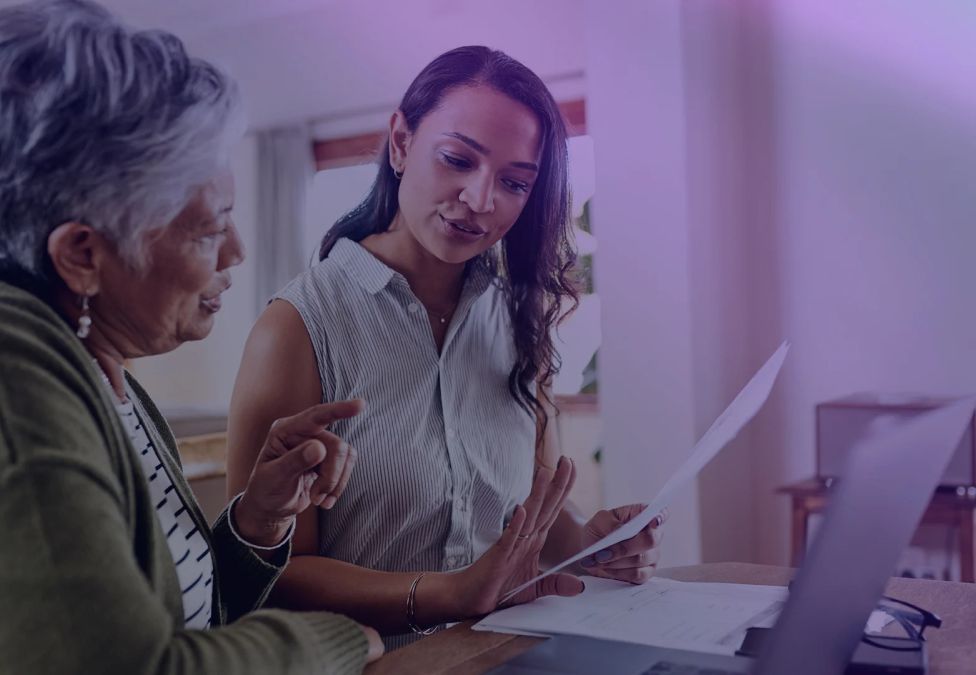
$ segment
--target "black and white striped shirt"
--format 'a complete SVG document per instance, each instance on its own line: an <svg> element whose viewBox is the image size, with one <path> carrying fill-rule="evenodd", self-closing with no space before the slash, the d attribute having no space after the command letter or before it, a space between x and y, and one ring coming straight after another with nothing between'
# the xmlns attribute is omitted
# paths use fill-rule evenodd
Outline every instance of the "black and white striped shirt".
<svg viewBox="0 0 976 675"><path fill-rule="evenodd" d="M127 391L127 400L119 402L113 390L111 395L126 432L137 455L142 469L147 479L158 518L174 561L183 596L185 627L193 629L203 629L211 627L213 590L213 558L208 544L194 523L187 508L175 487L141 419L132 402L133 392ZM104 382L110 387L107 377L103 375Z"/></svg>
<svg viewBox="0 0 976 675"><path fill-rule="evenodd" d="M341 238L327 258L290 283L276 296L291 303L302 316L314 348L325 402L360 397L368 403L362 415L334 424L334 431L358 450L360 456L345 493L332 510L320 512L320 554L381 571L452 570L471 564L497 540L513 510L529 494L534 463L535 423L510 396L507 378L516 358L506 299L494 276L479 259L470 263L459 304L450 323L442 351L438 354L426 311L403 276L383 264L358 243ZM400 641L387 640L388 647Z"/></svg>

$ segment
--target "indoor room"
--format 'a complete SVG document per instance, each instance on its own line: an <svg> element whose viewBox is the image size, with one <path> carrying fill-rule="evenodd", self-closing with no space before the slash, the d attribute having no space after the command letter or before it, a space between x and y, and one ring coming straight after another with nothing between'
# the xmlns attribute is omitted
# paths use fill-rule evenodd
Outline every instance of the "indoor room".
<svg viewBox="0 0 976 675"><path fill-rule="evenodd" d="M293 510L273 521L274 546L253 546L251 564L268 587L242 599L302 611L326 611L355 619L328 629L358 646L356 624L376 628L376 640L326 672L665 672L683 649L716 673L970 673L976 655L976 5L950 0L928 2L740 0L98 0L110 18L133 30L162 29L235 83L242 116L223 166L233 185L223 209L240 249L220 272L223 292L209 299L207 330L161 348L111 350L138 419L171 429L184 477L208 525L224 523L243 546L243 523L233 519L245 505L263 523L273 498L250 495L251 485L283 455L321 447L322 455L299 478L300 507L320 515L296 523ZM28 97L43 57L22 38L40 25L3 12L21 3L0 0L0 152L25 156L51 129L5 110L2 97ZM75 672L247 672L249 655L202 641L208 661L192 657L194 646L171 647L181 623L164 621L168 638L133 628L144 651ZM0 431L10 428L0 478L4 517L31 520L21 500L19 411L42 428L46 408L16 404L23 364L9 313ZM413 116L412 106L450 77L428 65L461 46L499 49L529 75L509 90L482 73L440 92ZM89 346L127 323L125 307L139 305L134 281L117 312L84 293L64 311L72 344ZM44 539L32 533L0 565L0 584L56 597L70 568L37 582L27 571L48 568L22 552ZM540 535L537 561L501 580L458 591L448 578L502 563ZM357 410L317 413L316 432L283 433L273 442L275 420L341 400L363 398ZM125 72L124 91L149 91L152 70L121 70L140 47L106 47L106 72ZM65 111L88 66L97 72L98 46L65 68ZM433 138L436 168L423 175L424 121L444 119L456 131ZM0 232L12 242L27 198L0 199ZM408 208L438 210L444 232L416 236ZM55 253L82 240L46 240L45 266L72 288ZM88 155L112 157L109 123L94 129ZM0 662L18 643L17 612L0 629ZM14 161L0 160L0 192L22 190ZM118 519L130 529L142 506L123 494ZM57 661L11 661L25 668L10 672L58 672ZM99 233L98 219L73 211L49 225L78 221ZM464 611L430 609L481 589ZM207 141L199 127L179 154L195 155ZM99 586L72 585L96 611ZM441 277L454 279L449 303L432 290ZM164 649L188 649L167 668L156 660ZM138 609L118 609L125 625L139 623ZM160 576L156 562L124 573ZM37 492L39 504L75 483ZM888 610L882 592L914 609ZM336 577L339 591L309 591ZM99 31L99 13L78 22ZM86 623L72 612L66 632ZM0 282L11 249L0 251Z"/></svg>

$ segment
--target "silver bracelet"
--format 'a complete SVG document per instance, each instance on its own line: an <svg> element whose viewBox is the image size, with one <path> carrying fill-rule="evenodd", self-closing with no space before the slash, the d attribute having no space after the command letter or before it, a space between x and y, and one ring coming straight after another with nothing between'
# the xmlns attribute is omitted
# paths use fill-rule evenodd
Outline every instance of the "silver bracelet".
<svg viewBox="0 0 976 675"><path fill-rule="evenodd" d="M235 526L233 514L234 508L245 492L241 492L234 497L227 508L228 512L227 517L229 528L231 532L239 542L253 549L269 551L276 550L287 543L292 537L295 531L295 520L294 517L286 534L279 543L272 546L263 546L254 544L248 541L240 535Z"/></svg>
<svg viewBox="0 0 976 675"><path fill-rule="evenodd" d="M407 603L407 626L415 633L421 635L432 635L436 630L438 626L432 626L426 629L420 628L416 621L415 602L416 590L419 583L426 573L422 573L416 577L412 583L408 594Z"/></svg>

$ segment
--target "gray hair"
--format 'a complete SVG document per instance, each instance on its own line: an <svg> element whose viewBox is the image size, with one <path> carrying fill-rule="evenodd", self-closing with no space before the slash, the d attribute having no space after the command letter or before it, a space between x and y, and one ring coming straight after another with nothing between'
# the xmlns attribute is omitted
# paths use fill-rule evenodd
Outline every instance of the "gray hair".
<svg viewBox="0 0 976 675"><path fill-rule="evenodd" d="M0 269L13 269L37 280L52 281L46 239L57 226L70 220L86 223L112 240L125 260L137 269L145 265L144 235L169 223L184 207L196 189L208 182L229 159L230 148L244 131L237 85L212 64L188 56L180 39L162 31L132 31L98 5L87 0L44 0L0 10Z"/></svg>

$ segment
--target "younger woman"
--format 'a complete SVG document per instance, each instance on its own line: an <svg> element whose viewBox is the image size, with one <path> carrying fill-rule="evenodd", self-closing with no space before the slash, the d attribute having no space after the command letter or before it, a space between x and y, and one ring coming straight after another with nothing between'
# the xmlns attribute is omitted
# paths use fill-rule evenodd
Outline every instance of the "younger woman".
<svg viewBox="0 0 976 675"><path fill-rule="evenodd" d="M566 131L556 103L538 76L505 54L482 47L463 47L438 56L411 84L392 118L376 181L366 200L329 230L321 245L321 261L286 287L266 309L249 338L231 407L229 491L236 494L250 471L258 448L250 439L262 437L272 420L321 401L361 398L368 402L364 415L336 423L334 431L358 450L358 464L339 503L303 514L295 540L295 555L277 586L277 601L294 608L330 608L394 635L491 611L506 591L537 572L540 558L553 563L583 548L640 510L640 506L598 513L584 528L562 505L575 473L571 461L558 457L549 420L549 384L558 367L551 334L562 309L576 298L569 274L574 260L569 240ZM654 532L650 530L591 561L591 573L639 582L648 578L656 561ZM583 585L571 575L557 575L515 599L524 602L546 592L577 594Z"/></svg>

